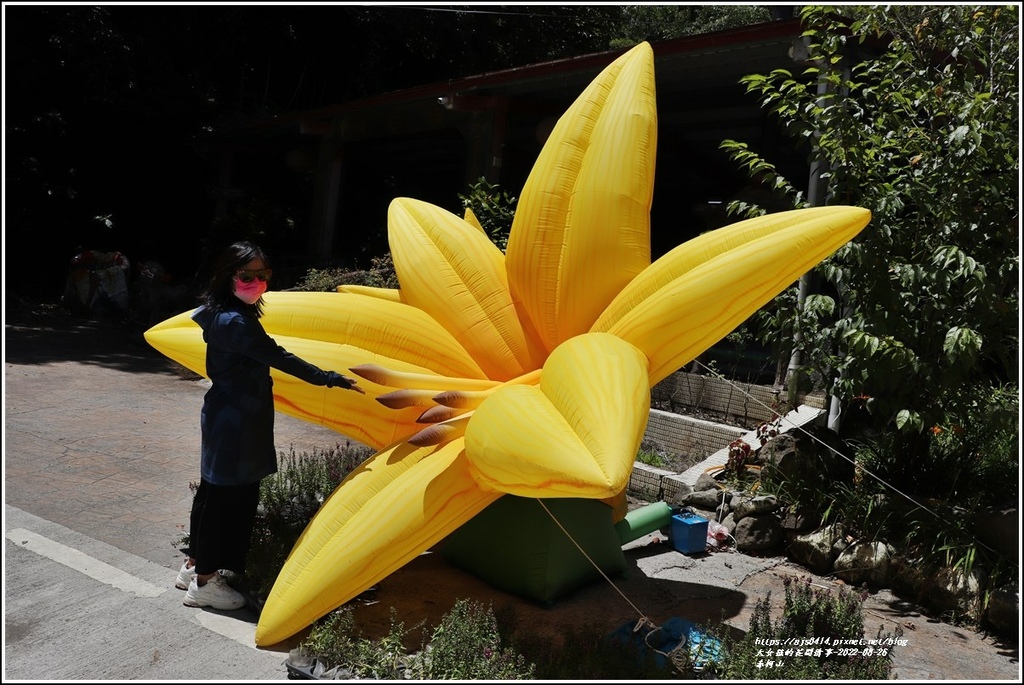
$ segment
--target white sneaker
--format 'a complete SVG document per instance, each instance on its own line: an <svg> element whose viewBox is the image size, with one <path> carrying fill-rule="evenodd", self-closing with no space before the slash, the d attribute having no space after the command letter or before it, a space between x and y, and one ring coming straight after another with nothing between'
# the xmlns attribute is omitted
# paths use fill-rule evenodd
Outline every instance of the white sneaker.
<svg viewBox="0 0 1024 685"><path fill-rule="evenodd" d="M182 590L187 590L192 581L196 575L195 567L187 567L187 560L183 562L183 563L175 582L175 587Z"/></svg>
<svg viewBox="0 0 1024 685"><path fill-rule="evenodd" d="M188 567L186 559L182 565L175 582L175 588L182 590L187 590L192 580L196 575L195 567ZM227 569L221 569L217 572L222 576L225 581L234 586L242 575Z"/></svg>
<svg viewBox="0 0 1024 685"><path fill-rule="evenodd" d="M225 581L233 586L237 583L241 576L242 575L228 569L219 569L218 573Z"/></svg>
<svg viewBox="0 0 1024 685"><path fill-rule="evenodd" d="M198 586L198 580L196 576L191 581L183 601L184 605L194 607L210 607L222 610L233 610L238 609L246 605L245 597L240 593L229 586L219 574L214 574L202 587Z"/></svg>

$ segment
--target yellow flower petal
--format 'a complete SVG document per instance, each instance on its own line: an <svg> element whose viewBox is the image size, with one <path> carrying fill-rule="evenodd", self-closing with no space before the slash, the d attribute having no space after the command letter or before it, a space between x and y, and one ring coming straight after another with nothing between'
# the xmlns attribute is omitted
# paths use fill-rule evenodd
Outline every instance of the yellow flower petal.
<svg viewBox="0 0 1024 685"><path fill-rule="evenodd" d="M328 498L293 548L260 614L255 636L257 646L268 646L284 640L383 579L438 542L499 497L500 493L482 491L469 473L462 438L438 447L415 448L400 443L377 454L348 476L342 485Z"/></svg>
<svg viewBox="0 0 1024 685"><path fill-rule="evenodd" d="M518 319L508 289L504 266L504 255L483 233L451 213L427 203L406 198L393 200L389 209L389 238L395 267L406 301L429 314L466 348L490 379L507 380L539 366L542 357L539 349L533 349Z"/></svg>
<svg viewBox="0 0 1024 685"><path fill-rule="evenodd" d="M487 378L485 374L464 346L426 313L406 304L358 294L284 291L265 293L265 312L261 322L270 336L285 335L345 344L365 350L372 350L377 358L396 359L440 375L473 378ZM363 362L373 361L364 357Z"/></svg>
<svg viewBox="0 0 1024 685"><path fill-rule="evenodd" d="M623 289L592 326L592 331L606 331L624 315L660 289L692 269L700 266L733 249L757 239L795 225L842 215L848 213L848 207L820 207L780 212L741 221L700 235L674 248L648 267Z"/></svg>
<svg viewBox="0 0 1024 685"><path fill-rule="evenodd" d="M296 292L266 292L263 327L284 348L321 368L349 374L350 367L373 362L399 373L425 373L479 381L485 387L491 384L462 346L424 312L407 305L354 294ZM379 449L422 428L415 422L423 409L391 410L372 400L387 389L361 382L366 394L309 385L291 376L273 370L276 410L334 429L355 440ZM191 310L169 319L147 330L144 337L156 349L195 372L205 376L205 345L200 327L191 319Z"/></svg>
<svg viewBox="0 0 1024 685"><path fill-rule="evenodd" d="M291 375L272 369L275 410L334 430L358 442L375 447L393 443L415 429L417 418L423 408L415 407L396 411L383 406L374 400L376 386L365 382L359 382L366 394L339 389L311 385ZM348 371L349 367L367 358L367 352L358 348L303 338L277 335L276 341L294 354L323 368L356 377Z"/></svg>
<svg viewBox="0 0 1024 685"><path fill-rule="evenodd" d="M649 215L653 189L657 123L652 49L644 42L609 64L559 120L548 139L520 195L506 253L509 284L515 299L549 351L568 338L584 333L621 288L650 264Z"/></svg>
<svg viewBox="0 0 1024 685"><path fill-rule="evenodd" d="M173 316L153 326L144 332L144 338L154 348L169 358L195 373L207 378L205 359L206 348L201 329L191 318L194 309Z"/></svg>
<svg viewBox="0 0 1024 685"><path fill-rule="evenodd" d="M644 352L650 361L650 384L655 384L705 351L812 267L851 239L870 222L870 211L854 207L843 207L831 212L804 210L789 216L786 227L731 248L680 275L629 309L614 323L607 325L607 331L631 343Z"/></svg>
<svg viewBox="0 0 1024 685"><path fill-rule="evenodd" d="M478 479L483 487L521 496L608 498L618 496L627 484L647 420L649 395L646 359L636 348L608 334L587 334L570 339L554 351L545 364L539 387L518 385L498 390L476 409L465 433L466 449Z"/></svg>
<svg viewBox="0 0 1024 685"><path fill-rule="evenodd" d="M367 286L343 284L336 287L338 293L358 294L396 302L406 303L400 290L396 288L383 288Z"/></svg>
<svg viewBox="0 0 1024 685"><path fill-rule="evenodd" d="M467 223L476 228L481 232L486 234L485 230L473 211L468 207L466 207L464 213L464 219Z"/></svg>

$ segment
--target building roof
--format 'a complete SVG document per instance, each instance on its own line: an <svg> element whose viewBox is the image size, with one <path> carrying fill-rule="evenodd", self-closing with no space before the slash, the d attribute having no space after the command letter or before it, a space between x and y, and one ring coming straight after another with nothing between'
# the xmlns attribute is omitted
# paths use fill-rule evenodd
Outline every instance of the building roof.
<svg viewBox="0 0 1024 685"><path fill-rule="evenodd" d="M249 125L234 133L241 136L282 133L322 133L332 120L348 115L427 101L453 105L461 104L470 108L487 107L480 98L507 98L522 104L528 103L560 112L574 100L599 72L626 49L619 49L533 64L418 86L312 110L282 115ZM738 78L743 75L797 66L790 57L790 48L801 32L799 19L787 19L745 27L653 43L659 110L663 99L672 100L675 94L681 94L694 107L702 101L713 108L724 104L712 102L718 93L736 89Z"/></svg>

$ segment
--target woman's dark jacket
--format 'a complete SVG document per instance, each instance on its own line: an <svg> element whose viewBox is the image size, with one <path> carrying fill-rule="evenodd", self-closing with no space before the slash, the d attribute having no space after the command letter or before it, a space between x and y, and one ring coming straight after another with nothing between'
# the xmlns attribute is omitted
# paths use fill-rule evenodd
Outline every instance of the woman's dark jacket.
<svg viewBox="0 0 1024 685"><path fill-rule="evenodd" d="M251 309L239 301L238 307L215 311L205 306L198 308L191 317L202 327L206 350L206 369L213 386L206 393L201 414L201 477L213 485L243 485L255 482L278 470L274 437L274 407L270 367L275 368L316 386L348 386L338 372L322 370L287 351L271 338Z"/></svg>

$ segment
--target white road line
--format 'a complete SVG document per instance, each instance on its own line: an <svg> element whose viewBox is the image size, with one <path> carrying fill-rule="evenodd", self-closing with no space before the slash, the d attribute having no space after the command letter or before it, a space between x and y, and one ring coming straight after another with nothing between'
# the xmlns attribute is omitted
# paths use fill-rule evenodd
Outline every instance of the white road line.
<svg viewBox="0 0 1024 685"><path fill-rule="evenodd" d="M255 640L255 625L234 617L198 609L194 619L198 624L211 631L233 640L245 646L258 650Z"/></svg>
<svg viewBox="0 0 1024 685"><path fill-rule="evenodd" d="M157 586L114 567L78 550L23 528L15 528L6 532L6 537L14 544L68 567L103 583L141 597L153 598L171 592L171 588ZM191 620L200 626L252 649L258 650L255 640L255 624L228 615L196 609L188 609L195 612ZM173 589L173 593L184 596L179 590Z"/></svg>
<svg viewBox="0 0 1024 685"><path fill-rule="evenodd" d="M82 552L22 528L17 528L6 532L6 537L15 544L66 566L94 579L121 590L143 597L156 597L166 592L167 588L159 587L129 574L94 558Z"/></svg>

